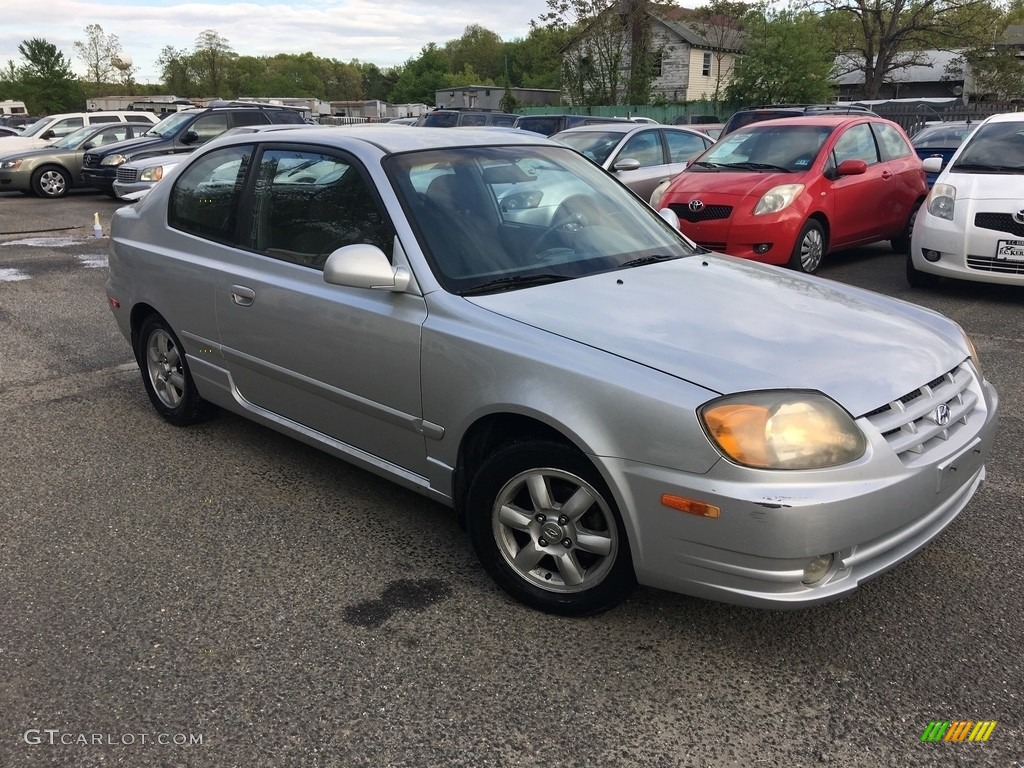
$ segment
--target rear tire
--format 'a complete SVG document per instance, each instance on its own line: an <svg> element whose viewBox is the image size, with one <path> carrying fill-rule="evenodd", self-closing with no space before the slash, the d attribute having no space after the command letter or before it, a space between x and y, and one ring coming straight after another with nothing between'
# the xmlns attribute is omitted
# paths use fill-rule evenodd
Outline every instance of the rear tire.
<svg viewBox="0 0 1024 768"><path fill-rule="evenodd" d="M890 241L893 251L899 253L909 254L913 229L920 206L919 202L912 209L902 233Z"/></svg>
<svg viewBox="0 0 1024 768"><path fill-rule="evenodd" d="M509 443L488 458L474 477L468 495L467 522L474 549L484 568L507 593L529 606L550 613L572 616L592 615L610 609L625 599L637 584L624 527L609 490L589 460L578 451L562 444L544 441Z"/></svg>
<svg viewBox="0 0 1024 768"><path fill-rule="evenodd" d="M185 426L206 420L215 413L214 406L201 398L189 369L183 346L164 319L154 313L143 322L138 335L136 355L146 391L154 407L163 418L175 426Z"/></svg>

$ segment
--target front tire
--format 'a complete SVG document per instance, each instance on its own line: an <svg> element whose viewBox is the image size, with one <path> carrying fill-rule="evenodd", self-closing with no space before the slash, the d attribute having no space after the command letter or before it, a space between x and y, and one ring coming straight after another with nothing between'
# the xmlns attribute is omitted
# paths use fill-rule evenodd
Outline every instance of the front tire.
<svg viewBox="0 0 1024 768"><path fill-rule="evenodd" d="M208 419L214 412L213 406L201 398L191 375L183 346L164 319L158 315L150 315L141 326L138 336L136 355L146 391L154 407L163 418L175 426L185 426Z"/></svg>
<svg viewBox="0 0 1024 768"><path fill-rule="evenodd" d="M806 222L801 230L788 263L788 267L807 274L815 274L821 265L826 249L826 240L823 227L817 220L811 219Z"/></svg>
<svg viewBox="0 0 1024 768"><path fill-rule="evenodd" d="M933 288L937 286L941 279L938 275L921 271L917 269L913 262L912 254L907 253L906 257L906 274L907 280L910 286L916 288Z"/></svg>
<svg viewBox="0 0 1024 768"><path fill-rule="evenodd" d="M488 458L474 477L468 496L468 527L474 549L484 568L506 592L527 605L546 612L570 616L592 615L609 609L623 601L637 584L625 531L612 496L592 464L581 453L565 445L543 441L509 443Z"/></svg>
<svg viewBox="0 0 1024 768"><path fill-rule="evenodd" d="M71 178L65 169L55 166L45 166L36 171L32 177L31 183L33 191L37 196L47 198L63 198L71 187Z"/></svg>

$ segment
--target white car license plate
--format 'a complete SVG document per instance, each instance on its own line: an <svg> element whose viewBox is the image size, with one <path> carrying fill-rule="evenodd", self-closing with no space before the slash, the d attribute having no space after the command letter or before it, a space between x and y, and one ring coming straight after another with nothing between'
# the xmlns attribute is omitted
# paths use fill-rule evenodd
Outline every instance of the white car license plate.
<svg viewBox="0 0 1024 768"><path fill-rule="evenodd" d="M996 258L1013 261L1024 261L1024 240L999 240L997 244Z"/></svg>

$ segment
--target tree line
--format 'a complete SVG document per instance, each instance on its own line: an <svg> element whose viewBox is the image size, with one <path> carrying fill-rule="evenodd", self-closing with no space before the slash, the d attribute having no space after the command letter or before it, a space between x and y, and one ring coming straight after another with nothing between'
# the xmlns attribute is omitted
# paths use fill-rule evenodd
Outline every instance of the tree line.
<svg viewBox="0 0 1024 768"><path fill-rule="evenodd" d="M74 43L74 55L85 66L85 76L75 76L70 59L46 39L32 38L19 45L22 62L9 61L0 71L0 97L22 100L35 114L79 110L87 98L99 96L173 94L183 98L300 97L344 101L379 100L391 103L433 103L435 91L469 85L561 89L576 105L664 103L651 89L663 51L650 42L650 15L676 6L657 0L548 0L548 11L531 22L528 36L507 41L479 24L466 27L462 36L442 44L429 43L402 65L382 69L371 62L320 57L310 52L257 57L236 53L228 40L211 28L198 35L191 50L164 46L157 60L161 83L141 85L134 81L138 70L116 36L95 23L86 27L84 40ZM795 0L785 7L765 1L753 4L730 0L712 0L689 14L685 22L702 36L720 62L741 42L742 54L733 72L719 78L709 99L743 103L826 101L835 97L835 78L847 71L863 74L866 98L873 98L900 69L922 63L922 50L958 50L954 68L969 64L980 88L1005 98L1024 97L1024 65L1016 50L998 44L1007 26L1024 22L1024 0ZM505 108L515 109L515 100L506 100Z"/></svg>

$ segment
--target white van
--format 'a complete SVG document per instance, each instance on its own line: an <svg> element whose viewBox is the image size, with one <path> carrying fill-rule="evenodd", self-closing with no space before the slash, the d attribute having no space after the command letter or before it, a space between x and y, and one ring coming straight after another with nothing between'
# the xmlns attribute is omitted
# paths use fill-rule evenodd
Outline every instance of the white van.
<svg viewBox="0 0 1024 768"><path fill-rule="evenodd" d="M155 124L160 118L152 112L140 111L97 111L57 114L42 118L26 127L20 135L0 138L0 154L46 146L56 140L86 125L119 122L133 122Z"/></svg>
<svg viewBox="0 0 1024 768"><path fill-rule="evenodd" d="M0 115L24 115L28 113L24 102L7 99L3 100L0 100Z"/></svg>

